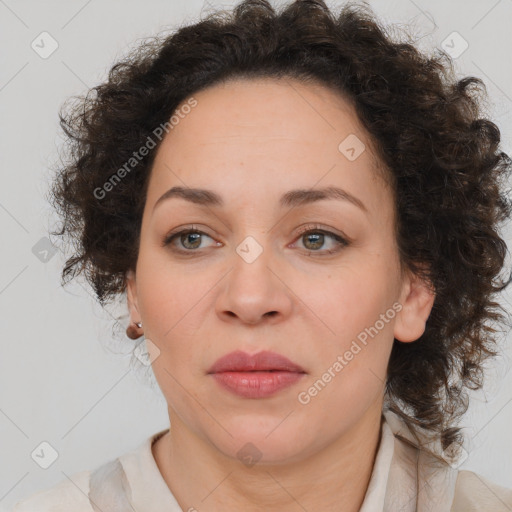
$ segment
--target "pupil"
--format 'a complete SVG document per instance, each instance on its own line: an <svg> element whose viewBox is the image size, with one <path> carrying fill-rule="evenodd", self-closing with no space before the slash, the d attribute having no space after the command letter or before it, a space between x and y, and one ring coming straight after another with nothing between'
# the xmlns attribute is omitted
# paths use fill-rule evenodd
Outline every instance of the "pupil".
<svg viewBox="0 0 512 512"><path fill-rule="evenodd" d="M190 248L188 244L188 239L191 237L195 237L196 241L199 241L199 244L194 245L192 241L193 247L191 248L195 248L199 246L200 244L200 236L202 236L198 233L189 233L184 235L184 239L182 236L182 241L184 240L187 242L183 244L187 247Z"/></svg>
<svg viewBox="0 0 512 512"><path fill-rule="evenodd" d="M314 237L312 238L316 238L316 243L314 240L313 244L313 247L307 247L310 248L318 248L322 246L323 244L323 239L324 235L320 233L316 234L312 234L306 235L306 239L309 243L309 238ZM306 243L305 245L307 246L308 244Z"/></svg>

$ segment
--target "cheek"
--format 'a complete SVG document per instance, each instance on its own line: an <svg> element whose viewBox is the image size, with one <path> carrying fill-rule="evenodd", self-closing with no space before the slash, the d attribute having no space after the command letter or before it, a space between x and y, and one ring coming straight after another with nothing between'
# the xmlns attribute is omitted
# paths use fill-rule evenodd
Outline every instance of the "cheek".
<svg viewBox="0 0 512 512"><path fill-rule="evenodd" d="M140 252L137 267L139 304L142 316L147 319L146 323L151 326L152 334L161 339L167 332L169 336L177 329L183 329L180 324L182 320L186 320L187 314L205 293L206 289L205 279L198 279L198 273L189 271L184 264L175 265L165 251L160 248L147 247Z"/></svg>
<svg viewBox="0 0 512 512"><path fill-rule="evenodd" d="M319 315L328 327L328 339L317 340L317 360L322 362L316 366L315 379L332 382L327 385L322 399L337 404L341 403L355 407L363 407L367 400L376 395L383 388L386 378L387 366L393 341L393 330L396 314L394 307L396 282L398 276L389 263L379 258L360 258L358 262L332 273L330 278L326 280L325 293L315 293L311 306Z"/></svg>
<svg viewBox="0 0 512 512"><path fill-rule="evenodd" d="M391 325L392 321L391 314L388 314L383 325L379 320L392 306L395 299L396 277L394 271L376 262L366 261L361 258L356 265L346 266L338 271L333 271L321 287L308 288L315 291L305 295L309 298L308 303L330 329L332 335L339 340L351 340L378 322L377 328L387 333L392 329Z"/></svg>
<svg viewBox="0 0 512 512"><path fill-rule="evenodd" d="M147 327L145 334L156 346L160 352L159 356L153 363L153 367L157 380L172 381L171 377L164 372L163 365L173 376L179 364L189 368L193 361L194 337L200 327L198 318L193 312L205 291L201 290L199 285L202 280L173 271L168 261L161 265L156 258L150 259L141 254L137 269L139 281L138 292L139 309Z"/></svg>
<svg viewBox="0 0 512 512"><path fill-rule="evenodd" d="M316 357L318 362L309 383L318 389L317 407L330 409L341 422L349 407L351 414L361 414L382 391L386 380L387 367L393 342L393 328L396 312L393 308L394 297L384 280L369 279L364 273L356 273L339 280L337 286L334 280L327 297L318 293L316 309L321 312L330 330L329 339L316 339L317 352Z"/></svg>

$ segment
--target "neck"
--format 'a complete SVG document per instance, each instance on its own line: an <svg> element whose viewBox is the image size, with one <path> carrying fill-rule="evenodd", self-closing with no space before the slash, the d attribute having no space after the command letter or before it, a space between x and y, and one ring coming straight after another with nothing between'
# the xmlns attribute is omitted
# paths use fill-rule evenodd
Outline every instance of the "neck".
<svg viewBox="0 0 512 512"><path fill-rule="evenodd" d="M334 442L315 454L292 464L243 466L238 459L229 458L201 439L184 424L170 411L172 430L153 445L153 454L162 476L183 510L213 512L239 509L249 511L287 512L301 508L308 510L339 511L342 503L344 512L358 512L362 504L371 475L380 439L381 405L369 409L362 418Z"/></svg>

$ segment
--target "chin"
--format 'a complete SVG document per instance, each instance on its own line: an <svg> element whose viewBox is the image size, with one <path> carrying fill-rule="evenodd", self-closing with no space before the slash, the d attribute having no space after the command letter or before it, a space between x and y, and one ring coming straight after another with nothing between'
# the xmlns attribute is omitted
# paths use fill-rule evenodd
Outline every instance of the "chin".
<svg viewBox="0 0 512 512"><path fill-rule="evenodd" d="M266 420L258 419L251 420L246 417L234 422L220 422L231 435L225 433L220 436L209 437L211 442L225 455L230 458L237 459L249 467L254 464L261 465L276 465L293 463L302 460L310 454L315 452L314 439L309 440L303 436L303 428L288 419L283 420L284 416L280 418L273 417ZM221 433L217 430L217 434Z"/></svg>

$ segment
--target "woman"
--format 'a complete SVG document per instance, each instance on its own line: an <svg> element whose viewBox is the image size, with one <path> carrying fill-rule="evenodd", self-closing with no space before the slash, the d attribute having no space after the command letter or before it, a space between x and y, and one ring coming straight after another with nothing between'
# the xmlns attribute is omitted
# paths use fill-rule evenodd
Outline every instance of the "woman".
<svg viewBox="0 0 512 512"><path fill-rule="evenodd" d="M458 466L463 457L462 437L457 424L467 407L467 389L482 386L482 362L497 351L490 324L507 320L494 299L507 283L500 280L507 248L498 230L512 211L503 191L512 163L499 148L500 132L490 120L479 118L478 78L455 80L447 54L427 58L409 43L392 42L366 7L346 4L335 17L321 0L295 1L277 14L265 0L241 2L232 13L221 12L142 48L112 68L108 80L61 119L72 146L70 163L56 176L52 198L64 221L60 232L80 244L62 272L65 279L84 271L102 304L125 291L131 322L126 334L134 341L143 336L154 374L168 405L170 428L153 435L135 450L18 504L14 510L137 511L299 510L346 511L494 511L512 509L512 492Z"/></svg>

